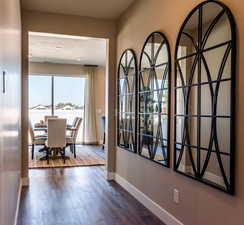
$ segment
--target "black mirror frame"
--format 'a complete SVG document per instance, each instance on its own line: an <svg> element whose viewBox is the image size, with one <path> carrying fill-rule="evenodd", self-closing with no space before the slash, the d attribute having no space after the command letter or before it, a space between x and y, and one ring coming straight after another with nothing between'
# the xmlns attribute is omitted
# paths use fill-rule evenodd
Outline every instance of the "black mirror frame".
<svg viewBox="0 0 244 225"><path fill-rule="evenodd" d="M210 0L203 2L199 4L193 9L191 11L186 18L183 23L178 34L176 43L175 54L174 60L176 61L174 66L175 70L174 93L175 106L174 107L174 171L183 175L191 178L220 190L227 193L232 195L234 194L235 178L235 159L234 155L235 151L235 98L236 74L236 36L235 23L234 18L229 8L224 4L218 1ZM197 171L197 176L190 175L177 169L180 163L177 162L176 149L176 117L177 113L176 108L176 101L177 95L176 97L177 83L177 60L178 62L177 54L180 41L185 26L191 17L196 11L200 9L208 3L214 3L221 7L224 11L228 17L231 29L231 38L230 42L231 50L231 70L230 81L231 85L230 98L231 105L230 106L230 142L229 165L230 169L229 170L230 176L228 184L223 188L216 184L207 181L203 179L202 171ZM197 50L196 54L198 54L203 50ZM203 29L199 27L199 22L198 24L198 29ZM213 151L208 149L207 151L209 152ZM211 115L213 118L214 116L212 113ZM181 152L184 150L182 149L179 151Z"/></svg>
<svg viewBox="0 0 244 225"><path fill-rule="evenodd" d="M141 155L139 150L140 144L140 133L139 129L137 134L138 136L137 140L138 138L137 144L138 142L137 150L138 148L137 152L140 156L146 159L151 161L168 168L170 167L170 116L171 96L171 55L170 48L168 40L165 35L162 32L156 31L154 32L153 32L147 37L145 42L143 46L141 51L139 64L138 75L138 107L137 112L138 110L138 124L140 121L140 113L139 115L140 109L140 103L139 99L140 95L140 79L142 70L141 69L142 65L142 61L144 50L150 38L155 34L161 35L163 40L164 39L167 49L168 57L168 63L167 61L168 67L168 73L167 71L168 79L168 101L167 120L167 159L165 160L166 164L161 163L155 160L145 156ZM154 65L149 68L155 68Z"/></svg>
<svg viewBox="0 0 244 225"><path fill-rule="evenodd" d="M121 148L122 149L126 150L129 152L136 153L137 151L137 105L138 87L137 89L138 81L138 72L137 61L135 53L132 49L126 49L122 54L119 61L117 75L117 146ZM120 92L119 94L120 87L119 89L120 83L120 68L123 57L129 52L131 53L135 63L135 72L133 76L134 76L135 80L135 88L134 92L135 98L135 113L134 111L135 119L134 124L135 130L133 131L134 135L134 150L127 148L123 146L119 145L120 141L120 122L119 118L120 114L119 108L120 110Z"/></svg>

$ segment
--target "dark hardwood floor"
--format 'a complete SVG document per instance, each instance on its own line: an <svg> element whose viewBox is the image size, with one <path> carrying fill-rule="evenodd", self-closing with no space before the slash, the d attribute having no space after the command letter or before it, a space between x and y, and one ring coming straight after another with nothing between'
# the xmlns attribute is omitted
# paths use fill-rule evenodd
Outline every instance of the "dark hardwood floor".
<svg viewBox="0 0 244 225"><path fill-rule="evenodd" d="M114 182L107 182L104 176L104 167L86 167L66 168L44 169L38 169L30 170L30 186L27 188L23 188L22 193L18 221L18 225L165 225L119 185Z"/></svg>
<svg viewBox="0 0 244 225"><path fill-rule="evenodd" d="M102 148L102 145L77 145L77 152L80 148L81 150L85 148L86 149L92 150L92 151L104 159L105 159L105 152Z"/></svg>

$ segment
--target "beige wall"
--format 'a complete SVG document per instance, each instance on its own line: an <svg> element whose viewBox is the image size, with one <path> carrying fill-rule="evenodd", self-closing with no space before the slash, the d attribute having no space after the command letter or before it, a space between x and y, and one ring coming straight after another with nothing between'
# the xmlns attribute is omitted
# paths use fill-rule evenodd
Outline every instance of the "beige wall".
<svg viewBox="0 0 244 225"><path fill-rule="evenodd" d="M244 89L240 87L244 86L244 77L240 75L244 72L244 66L242 62L244 59L244 44L238 40L244 40L244 15L243 10L244 6L243 2L236 0L222 0L232 11L235 17L237 24L238 56L237 57L237 79L236 102L236 185L236 195L232 196L228 195L206 185L202 184L176 173L171 169L164 168L148 160L142 158L137 155L118 149L116 159L116 172L144 193L161 206L172 214L186 225L217 225L221 224L242 225L244 220L244 181L243 177L244 167L244 151L241 150L244 144L244 140L241 136L243 132L244 116L244 107L240 100L244 98ZM156 31L164 32L169 41L172 60L174 57L174 52L177 35L181 25L188 14L194 6L202 1L185 0L183 4L181 0L155 0L151 1L145 0L141 0L136 2L123 14L118 23L117 52L117 64L121 54L126 48L130 48L134 49L139 60L141 49L146 38L151 32ZM172 201L173 188L177 188L180 192L180 203L176 204ZM171 146L171 168L173 163L173 120L171 120ZM172 99L171 111L173 113L174 101L174 97L172 93ZM174 78L174 68L171 69L172 85ZM173 117L171 112L171 118Z"/></svg>
<svg viewBox="0 0 244 225"><path fill-rule="evenodd" d="M21 30L20 9L19 0L1 0L0 3L0 73L1 80L0 85L0 153L0 225L14 225L15 213L17 204L19 184L20 186L21 158L20 113L21 79ZM6 71L6 93L2 94L2 75L3 71Z"/></svg>
<svg viewBox="0 0 244 225"><path fill-rule="evenodd" d="M115 142L115 136L111 135L108 135L110 133L115 133L115 98L116 100L115 91L115 73L116 75L115 69L116 61L115 63L116 53L116 26L115 22L111 20L95 19L84 17L56 14L27 11L22 10L23 31L22 38L23 49L22 54L23 59L22 63L23 67L22 72L22 119L23 123L22 130L22 162L23 160L22 173L22 177L28 177L28 154L27 150L28 136L28 93L28 75L29 71L28 64L28 31L37 32L41 32L61 34L103 38L107 39L108 45L107 52L106 79L106 90L105 95L106 103L109 102L109 104L106 104L105 113L111 119L107 121L107 143L106 144L108 165L107 163L107 171L112 173L115 169L115 154L114 150Z"/></svg>
<svg viewBox="0 0 244 225"><path fill-rule="evenodd" d="M58 75L63 76L61 75L79 76L84 75L85 71L84 67L80 65L66 64L48 63L30 62L29 65L29 74L32 75L41 75L39 74L48 75Z"/></svg>

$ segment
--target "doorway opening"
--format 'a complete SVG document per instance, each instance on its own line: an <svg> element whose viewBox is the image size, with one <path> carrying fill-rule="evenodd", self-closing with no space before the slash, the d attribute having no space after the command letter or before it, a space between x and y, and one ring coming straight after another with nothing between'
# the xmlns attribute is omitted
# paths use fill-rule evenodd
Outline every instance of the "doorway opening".
<svg viewBox="0 0 244 225"><path fill-rule="evenodd" d="M105 96L106 84L105 80L107 55L107 39L51 34L45 33L29 32L29 56L28 97L29 137L28 141L29 145L29 169L40 168L70 167L83 166L106 165L106 155L104 146L105 128ZM63 120L66 125L61 126ZM56 123L51 130L52 123ZM64 129L65 135L61 135Z"/></svg>

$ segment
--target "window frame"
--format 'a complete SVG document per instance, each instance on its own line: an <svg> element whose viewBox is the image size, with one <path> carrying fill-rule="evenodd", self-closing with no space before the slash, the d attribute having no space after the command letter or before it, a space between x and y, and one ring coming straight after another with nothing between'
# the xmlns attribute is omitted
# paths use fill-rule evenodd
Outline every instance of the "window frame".
<svg viewBox="0 0 244 225"><path fill-rule="evenodd" d="M138 76L137 61L135 53L132 49L126 49L122 54L119 61L117 75L117 146L123 149L133 153L137 153L137 112L138 90L137 92L138 86ZM124 112L124 114L130 114L128 113L134 114L135 121L134 122L134 130L130 131L128 129L128 132L126 130L120 129L120 116L122 112L120 112L120 96L121 98L120 89L120 79L121 81L120 69L122 65L122 61L125 56L126 58L129 52L132 55L131 60L134 60L135 70L136 71L132 74L128 75L128 68L125 68L124 75L123 77L133 76L134 78L134 92L132 93L128 93L124 94L125 96L129 95L133 95L135 99L134 100L134 112ZM128 148L124 146L120 145L120 132L122 132L132 133L134 137L134 149ZM126 61L126 65L127 67L127 63Z"/></svg>
<svg viewBox="0 0 244 225"><path fill-rule="evenodd" d="M183 23L177 36L175 51L175 63L174 67L175 69L174 92L175 97L174 116L174 171L188 177L213 187L217 189L232 195L234 194L234 189L235 169L234 167L235 163L234 159L235 143L235 98L236 74L236 36L235 23L234 18L229 8L224 4L220 2L212 0L208 0L203 2L199 4L194 8L191 11L187 16ZM177 55L180 44L180 40L182 36L185 27L187 23L191 18L195 12L199 10L198 27L198 31L202 32L203 28L199 25L202 20L203 16L202 11L204 6L209 3L214 3L221 7L224 12L227 15L231 30L231 41L230 39L231 47L231 69L230 80L231 84L230 97L230 128L230 149L229 154L230 178L229 185L223 188L218 185L204 179L199 163L200 158L199 156L203 146L197 145L198 157L197 162L195 168L192 167L195 175L191 175L187 173L183 172L179 170L180 161L182 160L177 160L177 129L176 125L177 119L177 108L176 104L177 100L177 88L178 67L179 61L183 58L191 57L194 55L203 54L203 52L206 52L205 49L201 50L197 50L194 54L188 55L184 57L178 58ZM202 112L198 112L197 116L198 120L202 118ZM201 100L199 101L199 95L198 97L197 106L201 104ZM182 116L187 117L191 115L184 113ZM217 115L213 115L211 112L211 118L216 117L217 119ZM184 148L180 150L180 154L183 154ZM201 138L201 135L199 138L199 132L197 133L197 139ZM198 82L197 87L203 84ZM208 153L210 151L212 154L212 150L207 149ZM207 86L212 82L206 82ZM211 51L214 46L208 50L206 51ZM193 146L189 146L186 147L190 149ZM197 129L201 131L201 126ZM216 82L224 82L221 80ZM190 88L194 85L192 85L187 88ZM201 97L201 91L200 93L200 99ZM211 128L212 133L213 128ZM213 139L218 139L217 137ZM200 62L202 58L201 56ZM199 46L199 40L198 43Z"/></svg>
<svg viewBox="0 0 244 225"><path fill-rule="evenodd" d="M68 76L60 75L61 76L57 75L41 74L31 74L28 76L34 76L32 77L38 76L49 77L51 78L50 87L49 87L51 90L51 97L50 95L51 101L50 100L51 110L51 114L49 115L54 116L55 114L55 101L54 99L55 95L54 97L55 81L55 77L63 77L78 78L85 79L85 77L83 76L72 76L66 75ZM85 104L84 107L85 109Z"/></svg>
<svg viewBox="0 0 244 225"><path fill-rule="evenodd" d="M145 48L147 44L151 37L154 37L154 35L160 35L162 38L164 44L165 41L168 56L167 60L168 61L158 65L162 66L163 64L168 65L167 72L167 83L168 81L167 88L168 99L167 104L167 114L166 112L167 118L167 137L166 141L167 141L166 151L167 157L165 161L165 163L159 163L161 162L155 160L155 156L150 157L149 149L148 148L149 157L147 157L141 154L139 149L140 147L140 140L141 134L139 130L138 133L138 154L142 157L146 159L156 163L163 166L164 167L169 168L170 166L170 116L171 96L171 57L170 48L168 40L165 35L161 32L157 31L153 32L147 37L145 42L141 51L139 67L138 76L138 106L138 125L140 122L141 115L140 110L141 105L140 102L140 97L142 93L143 95L145 91L140 91L140 89L141 73L145 70L142 70L142 61ZM148 91L151 93L164 90L164 88L162 89L157 89ZM157 65L151 65L150 66L149 70L155 69ZM155 139L159 140L164 141L164 139L162 140L158 137L152 136L149 137ZM149 113L151 115L155 113ZM158 115L162 113L156 113ZM151 61L153 60L150 57ZM156 64L156 60L155 63Z"/></svg>

